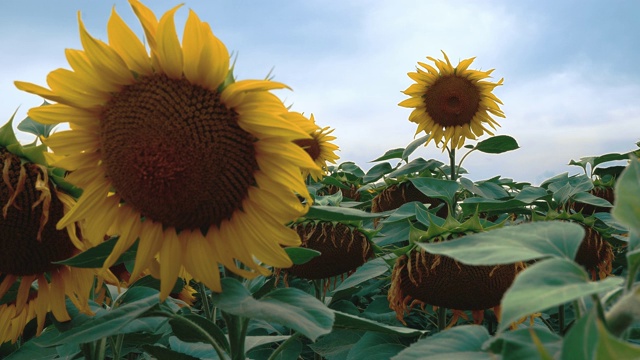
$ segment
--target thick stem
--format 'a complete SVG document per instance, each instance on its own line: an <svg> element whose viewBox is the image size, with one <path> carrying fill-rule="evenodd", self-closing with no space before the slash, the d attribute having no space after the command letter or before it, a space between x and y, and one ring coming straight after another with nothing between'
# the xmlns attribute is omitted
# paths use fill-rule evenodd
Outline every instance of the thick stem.
<svg viewBox="0 0 640 360"><path fill-rule="evenodd" d="M446 320L447 309L444 307L438 307L437 313L438 325L438 330L443 332L447 325Z"/></svg>
<svg viewBox="0 0 640 360"><path fill-rule="evenodd" d="M205 318L206 318L214 322L215 322L215 318L212 318L212 316L211 307L209 302L209 298L207 294L207 289L203 283L199 283L199 287Z"/></svg>
<svg viewBox="0 0 640 360"><path fill-rule="evenodd" d="M222 315L227 327L227 329L231 351L231 358L234 360L245 360L245 341L243 334L247 334L243 330L242 321L241 317L227 313L223 311Z"/></svg>

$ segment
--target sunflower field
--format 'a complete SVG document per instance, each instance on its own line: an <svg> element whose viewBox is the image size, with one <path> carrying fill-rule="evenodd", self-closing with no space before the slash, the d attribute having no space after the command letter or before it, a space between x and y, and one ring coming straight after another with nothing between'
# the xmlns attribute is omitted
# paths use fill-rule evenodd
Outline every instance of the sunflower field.
<svg viewBox="0 0 640 360"><path fill-rule="evenodd" d="M16 80L15 87L45 99L20 122L11 117L0 129L0 359L285 359L357 360L362 359L640 359L640 142L624 152L566 160L579 175L559 174L537 185L499 176L483 180L469 178L462 164L476 152L497 155L520 148L515 138L497 134L502 102L493 92L504 80L491 81L492 71L473 70L473 57L453 65L444 51L441 59L429 57L408 74L412 82L399 106L410 109L408 120L417 126L406 147L391 149L377 157L366 171L353 162L339 162L339 140L312 115L291 111L273 91L289 87L271 79L236 79L230 52L195 12L190 11L181 37L173 21L179 5L158 17L139 0L128 0L145 33L140 39L114 10L107 24L108 42L92 37L78 16L82 50L65 49L69 68L50 71L46 86ZM442 159L428 159L412 156L423 145L442 149ZM14 128L37 137L29 145L19 142Z"/></svg>

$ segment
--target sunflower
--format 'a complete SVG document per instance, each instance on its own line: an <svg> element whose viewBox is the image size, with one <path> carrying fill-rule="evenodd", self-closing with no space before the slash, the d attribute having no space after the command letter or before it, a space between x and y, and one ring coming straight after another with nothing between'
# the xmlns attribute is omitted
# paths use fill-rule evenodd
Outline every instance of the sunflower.
<svg viewBox="0 0 640 360"><path fill-rule="evenodd" d="M417 82L407 88L403 93L412 97L399 103L399 106L414 108L409 117L410 121L418 124L416 135L422 131L431 135L426 144L433 140L438 147L442 140L444 150L450 142L451 148L460 148L464 145L465 139L475 139L486 132L493 135L486 125L494 129L499 125L490 115L504 117L504 113L498 106L503 103L492 93L493 89L503 83L503 78L496 83L482 80L490 77L493 69L487 71L469 70L468 68L475 58L470 58L462 61L454 68L446 55L443 51L445 61L430 57L426 57L435 63L437 69L427 63L418 62L425 70L418 68L416 72L408 73L409 77Z"/></svg>
<svg viewBox="0 0 640 360"><path fill-rule="evenodd" d="M311 137L309 138L299 139L294 142L306 151L318 167L319 169L312 169L303 171L304 176L310 175L316 182L326 175L327 171L327 162L335 164L339 157L335 152L338 150L338 146L332 143L337 137L330 135L334 130L329 127L320 128L315 122L314 116L312 113L309 119L305 118L301 113L290 112L288 117L293 120Z"/></svg>
<svg viewBox="0 0 640 360"><path fill-rule="evenodd" d="M72 205L73 198L57 190L49 178L47 169L41 165L33 163L12 153L5 146L0 146L0 165L2 176L0 180L0 203L2 211L0 218L0 325L0 343L7 341L15 342L22 333L27 323L33 319L37 319L37 336L43 331L47 313L50 311L59 322L71 320L64 301L67 296L81 312L89 313L88 300L94 281L94 270L75 268L54 263L71 257L90 247L87 243L78 236L76 223L71 222L61 230L56 229L56 223Z"/></svg>
<svg viewBox="0 0 640 360"><path fill-rule="evenodd" d="M308 154L292 141L309 138L308 134L283 116L289 111L270 90L288 88L284 84L266 80L235 81L229 67L229 54L224 44L214 36L208 24L190 10L180 44L174 23L174 15L180 6L172 8L158 20L152 11L136 0L129 1L144 30L149 50L113 9L108 24L108 44L91 36L78 15L80 38L84 50L67 50L66 55L72 70L56 69L46 77L50 89L29 83L15 82L18 88L56 102L52 105L31 109L28 116L46 125L68 122L71 130L54 133L46 142L53 152L66 157L54 165L71 171L65 180L85 190L77 203L57 225L62 228L78 220L85 220L89 238L103 238L104 234L119 235L119 240L102 267L108 268L139 238L138 249L131 277L135 278L158 259L160 264L161 300L168 296L182 268L216 292L221 292L219 264L245 278L271 273L265 265L288 268L292 263L281 245L292 246L301 243L296 232L284 225L307 212L310 201L302 203L297 196L311 199L300 173L301 169L316 170L316 166Z"/></svg>

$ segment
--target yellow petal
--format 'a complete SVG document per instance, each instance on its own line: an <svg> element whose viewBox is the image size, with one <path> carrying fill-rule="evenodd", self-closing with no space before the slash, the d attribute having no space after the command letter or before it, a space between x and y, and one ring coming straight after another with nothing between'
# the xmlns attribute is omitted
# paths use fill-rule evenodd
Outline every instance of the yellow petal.
<svg viewBox="0 0 640 360"><path fill-rule="evenodd" d="M169 296L171 291L176 283L182 262L183 252L182 245L174 227L169 227L164 232L161 249L159 253L160 259L160 271L161 279L160 300L163 301Z"/></svg>
<svg viewBox="0 0 640 360"><path fill-rule="evenodd" d="M113 49L115 49L130 69L141 75L151 75L152 69L150 58L143 44L133 31L127 25L116 12L114 6L109 20L107 30L109 39L109 43Z"/></svg>
<svg viewBox="0 0 640 360"><path fill-rule="evenodd" d="M220 275L218 265L213 247L206 239L199 230L192 231L190 230L183 230L179 237L185 239L181 242L186 245L185 257L188 259L184 264L187 271L198 281L202 282L213 291L221 292Z"/></svg>
<svg viewBox="0 0 640 360"><path fill-rule="evenodd" d="M140 237L138 246L134 268L131 274L131 279L137 279L140 274L146 269L159 252L162 245L162 237L163 235L162 224L155 223L147 218L141 225Z"/></svg>
<svg viewBox="0 0 640 360"><path fill-rule="evenodd" d="M157 50L158 60L163 72L169 77L175 79L181 79L183 74L183 55L180 43L176 32L174 18L175 12L183 5L179 5L166 12L160 19L156 36L157 44Z"/></svg>

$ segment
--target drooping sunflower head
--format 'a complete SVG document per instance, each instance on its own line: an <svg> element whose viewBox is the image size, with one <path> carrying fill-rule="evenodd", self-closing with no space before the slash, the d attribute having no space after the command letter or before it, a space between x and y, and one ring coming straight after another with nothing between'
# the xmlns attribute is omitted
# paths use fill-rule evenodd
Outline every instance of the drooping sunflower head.
<svg viewBox="0 0 640 360"><path fill-rule="evenodd" d="M302 242L301 247L319 251L320 255L303 264L293 266L283 270L286 276L291 275L309 280L322 279L330 279L340 276L348 275L374 256L373 250L368 235L358 227L337 222L325 221L307 220L293 225Z"/></svg>
<svg viewBox="0 0 640 360"><path fill-rule="evenodd" d="M179 6L167 12L158 20L152 11L136 0L129 1L144 30L149 50L114 10L108 22L108 44L92 37L79 19L80 36L83 50L66 50L71 70L56 69L46 77L50 89L29 83L16 82L17 87L57 103L29 110L29 117L46 124L69 123L71 130L55 133L46 142L54 153L66 156L54 165L71 171L66 180L84 190L75 207L58 223L59 228L78 220L84 220L90 239L102 238L107 233L119 236L119 240L103 267L108 268L139 238L133 277L159 259L162 300L168 296L182 268L215 291L221 291L218 264L245 277L269 273L264 264L285 268L292 264L281 245L299 245L298 234L284 225L306 213L310 200L302 205L297 196L310 197L300 173L302 169L317 169L314 161L293 141L310 138L309 134L283 116L289 111L270 90L286 88L285 84L264 80L230 81L229 54L224 44L214 36L208 24L190 10L180 43L174 24L174 15Z"/></svg>
<svg viewBox="0 0 640 360"><path fill-rule="evenodd" d="M463 316L463 311L472 311L474 322L481 323L486 309L492 309L498 313L499 305L504 294L511 285L516 275L526 266L521 262L491 266L477 266L463 264L448 256L432 254L419 247L415 248L397 258L392 274L391 286L388 293L390 308L395 311L398 319L404 323L404 316L416 305L423 306L427 304L454 310L454 315L450 323L451 326L455 324L459 316ZM470 233L482 232L491 228L483 228L477 216L474 216L462 224L449 216L441 226L433 222L427 231L416 230L420 242L435 242L448 241Z"/></svg>
<svg viewBox="0 0 640 360"><path fill-rule="evenodd" d="M443 51L445 61L430 57L426 57L435 63L435 67L422 62L417 63L422 67L408 74L415 82L403 92L410 97L398 104L403 107L414 108L409 117L410 121L418 124L416 134L423 131L430 135L426 144L433 140L438 148L442 143L443 149L450 144L451 148L461 148L464 144L466 139L475 139L485 133L493 135L486 125L493 129L499 125L491 116L505 117L499 106L502 102L492 93L493 89L503 83L503 78L496 83L484 80L490 77L493 70L484 71L467 69L476 58L464 59L455 68Z"/></svg>
<svg viewBox="0 0 640 360"><path fill-rule="evenodd" d="M0 343L8 340L15 341L30 320L37 318L37 336L43 330L47 313L51 311L58 321L70 320L65 304L67 296L79 310L90 314L88 300L94 280L94 272L90 269L80 269L54 263L71 257L90 247L78 236L76 224L72 223L60 230L56 228L56 224L63 216L73 202L71 197L58 191L49 178L47 169L41 165L33 163L14 154L0 144L0 166L2 177L0 181L0 289Z"/></svg>
<svg viewBox="0 0 640 360"><path fill-rule="evenodd" d="M339 147L331 142L337 139L335 136L329 135L335 130L328 127L321 128L315 122L313 114L308 119L299 113L290 112L287 117L296 122L311 138L297 139L295 143L305 150L316 164L319 169L306 169L302 172L304 177L310 175L316 182L326 175L327 171L327 163L335 164L339 157L336 153Z"/></svg>

